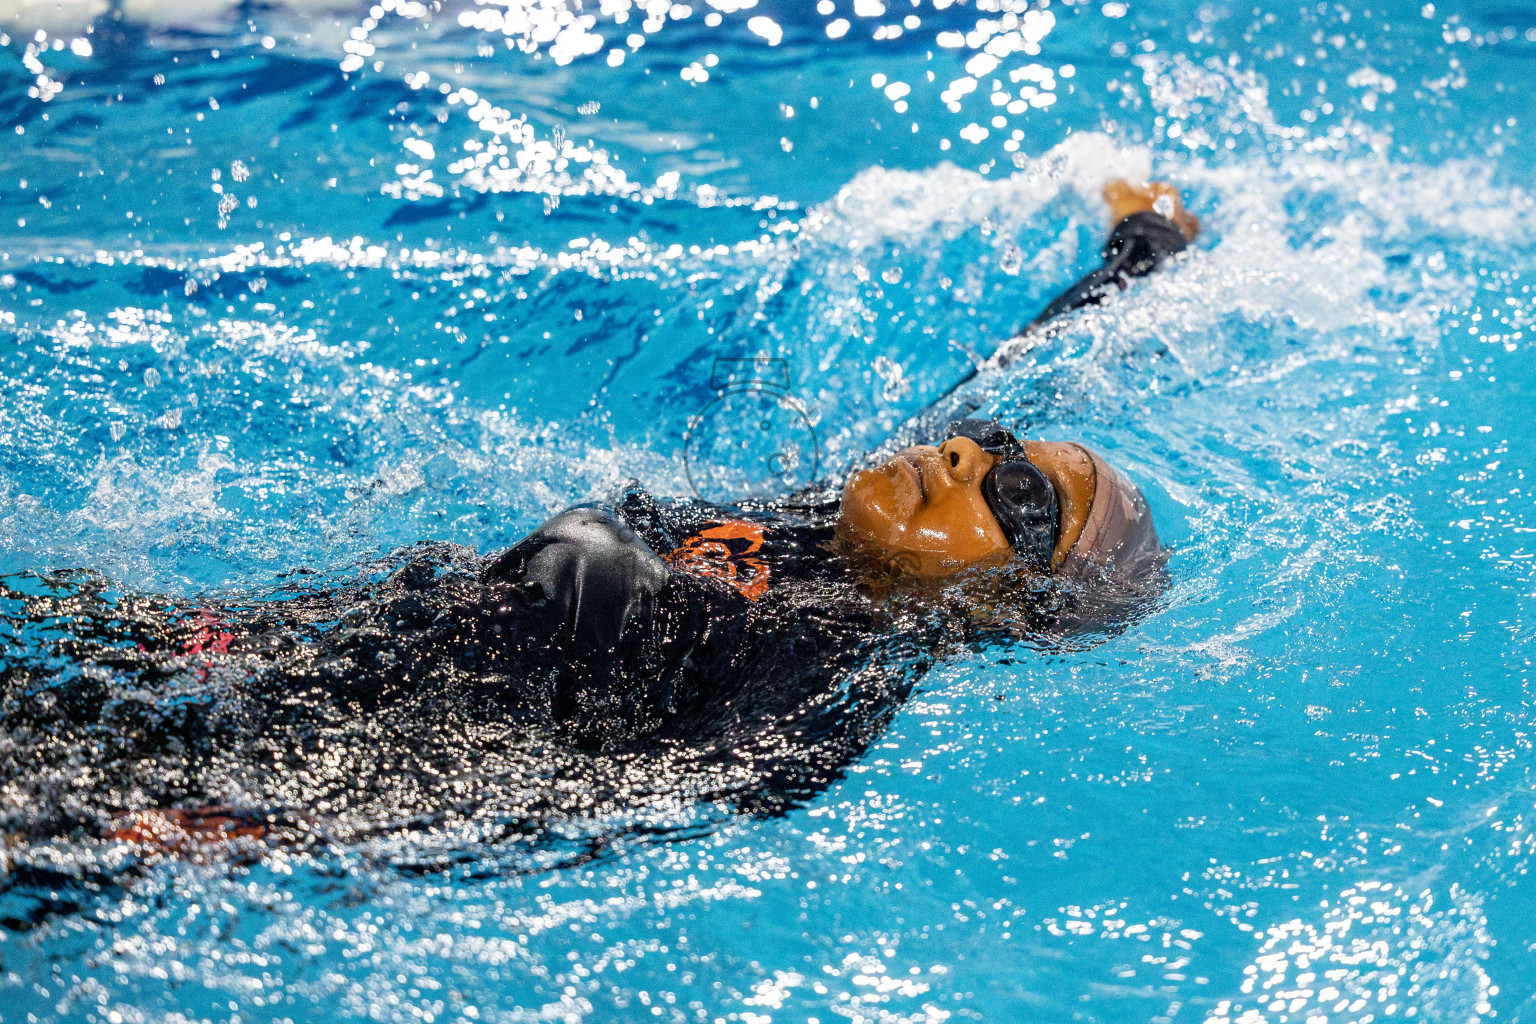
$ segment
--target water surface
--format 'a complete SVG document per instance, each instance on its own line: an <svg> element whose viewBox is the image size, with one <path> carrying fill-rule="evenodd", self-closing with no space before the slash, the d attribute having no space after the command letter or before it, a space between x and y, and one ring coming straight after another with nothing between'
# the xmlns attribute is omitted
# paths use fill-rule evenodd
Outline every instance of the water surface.
<svg viewBox="0 0 1536 1024"><path fill-rule="evenodd" d="M228 4L12 2L0 16L0 572L91 566L130 587L191 597L262 591L302 566L340 574L422 538L498 550L568 503L602 498L631 477L660 494L690 493L682 452L690 420L715 400L718 357L779 359L832 478L955 381L1093 261L1107 226L1097 186L1116 173L1175 181L1206 224L1191 257L982 382L996 412L1048 439L1086 439L1142 485L1174 554L1169 602L1123 635L1086 651L992 650L940 666L868 756L823 797L780 818L734 818L682 805L665 821L579 821L534 843L482 846L430 835L242 864L165 863L124 871L125 851L85 838L12 845L0 940L5 1020L1127 1021L1274 1022L1525 1019L1536 1013L1532 814L1530 416L1536 250L1528 96L1536 67L1536 6L1163 4L768 3Z"/></svg>

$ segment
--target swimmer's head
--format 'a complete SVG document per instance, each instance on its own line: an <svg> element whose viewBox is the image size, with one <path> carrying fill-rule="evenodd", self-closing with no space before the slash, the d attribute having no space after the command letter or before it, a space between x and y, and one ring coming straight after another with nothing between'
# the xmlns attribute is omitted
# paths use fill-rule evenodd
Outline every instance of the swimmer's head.
<svg viewBox="0 0 1536 1024"><path fill-rule="evenodd" d="M1056 534L1058 512L1055 491L1045 476L1028 461L1014 435L994 423L966 419L951 426L947 439L939 446L921 445L904 449L879 467L854 474L844 487L838 531L845 542L902 576L932 579L952 575L972 566L1004 563L1017 553L1041 568L1049 567Z"/></svg>

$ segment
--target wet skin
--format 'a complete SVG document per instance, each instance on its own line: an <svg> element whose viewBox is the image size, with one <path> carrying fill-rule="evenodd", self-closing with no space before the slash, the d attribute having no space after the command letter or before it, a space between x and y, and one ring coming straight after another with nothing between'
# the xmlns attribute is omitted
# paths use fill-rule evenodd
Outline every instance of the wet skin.
<svg viewBox="0 0 1536 1024"><path fill-rule="evenodd" d="M1102 195L1111 208L1111 224L1118 224L1127 217L1140 212L1156 212L1171 219L1188 241L1193 241L1199 232L1200 224L1198 218L1184 207L1180 194L1173 186L1162 182L1151 182L1145 185L1135 185L1122 179L1116 179L1106 184Z"/></svg>
<svg viewBox="0 0 1536 1024"><path fill-rule="evenodd" d="M940 578L980 563L1006 561L1012 550L981 492L982 481L999 460L968 438L951 438L938 447L923 445L904 449L879 467L853 474L843 489L839 527L840 536L899 574L919 578Z"/></svg>
<svg viewBox="0 0 1536 1024"><path fill-rule="evenodd" d="M976 564L1005 561L1011 552L1006 539L980 491L982 481L998 460L968 438L953 438L938 447L924 445L907 448L877 468L854 474L843 489L838 536L852 548L900 576L924 579L943 578ZM1138 212L1156 212L1171 219L1188 241L1200 230L1199 220L1185 208L1177 189L1161 181L1139 185L1117 178L1102 190L1115 224ZM1075 495L1082 487L1045 468L1060 493L1064 485ZM1091 486L1085 497L1091 501Z"/></svg>

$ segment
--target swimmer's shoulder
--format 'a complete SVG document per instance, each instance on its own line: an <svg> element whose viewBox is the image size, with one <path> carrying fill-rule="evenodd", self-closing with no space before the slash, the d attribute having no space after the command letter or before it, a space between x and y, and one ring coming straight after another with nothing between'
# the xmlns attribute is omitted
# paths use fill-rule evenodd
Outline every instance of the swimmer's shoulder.
<svg viewBox="0 0 1536 1024"><path fill-rule="evenodd" d="M695 499L659 499L635 486L622 492L614 511L675 570L722 582L755 602L787 583L840 578L846 573L832 549L837 507L836 501L807 500L801 496L785 500L722 505Z"/></svg>

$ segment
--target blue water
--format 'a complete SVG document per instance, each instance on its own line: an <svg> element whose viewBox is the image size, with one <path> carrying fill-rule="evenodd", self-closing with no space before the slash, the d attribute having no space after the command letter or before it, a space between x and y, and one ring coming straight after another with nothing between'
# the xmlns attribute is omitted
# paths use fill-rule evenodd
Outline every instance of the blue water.
<svg viewBox="0 0 1536 1024"><path fill-rule="evenodd" d="M603 497L630 477L663 494L690 493L683 452L691 419L718 397L717 357L776 359L829 477L848 468L1091 264L1107 225L1096 187L1114 173L1174 181L1205 222L1194 255L982 382L997 411L1049 439L1086 439L1143 486L1173 555L1170 599L1123 635L1086 651L993 650L941 664L844 782L785 817L746 820L679 805L657 822L572 820L547 848L499 849L440 834L241 863L171 861L122 872L123 850L86 837L6 845L5 865L56 864L65 880L0 895L0 1021L1192 1021L1201 1023L1536 1020L1535 754L1532 506L1536 211L1529 91L1536 85L1536 4L1159 4L796 3L653 3L267 4L0 0L0 571L91 566L136 589L191 595L259 591L300 566L345 573L394 547L429 537L496 551L566 504Z"/></svg>

